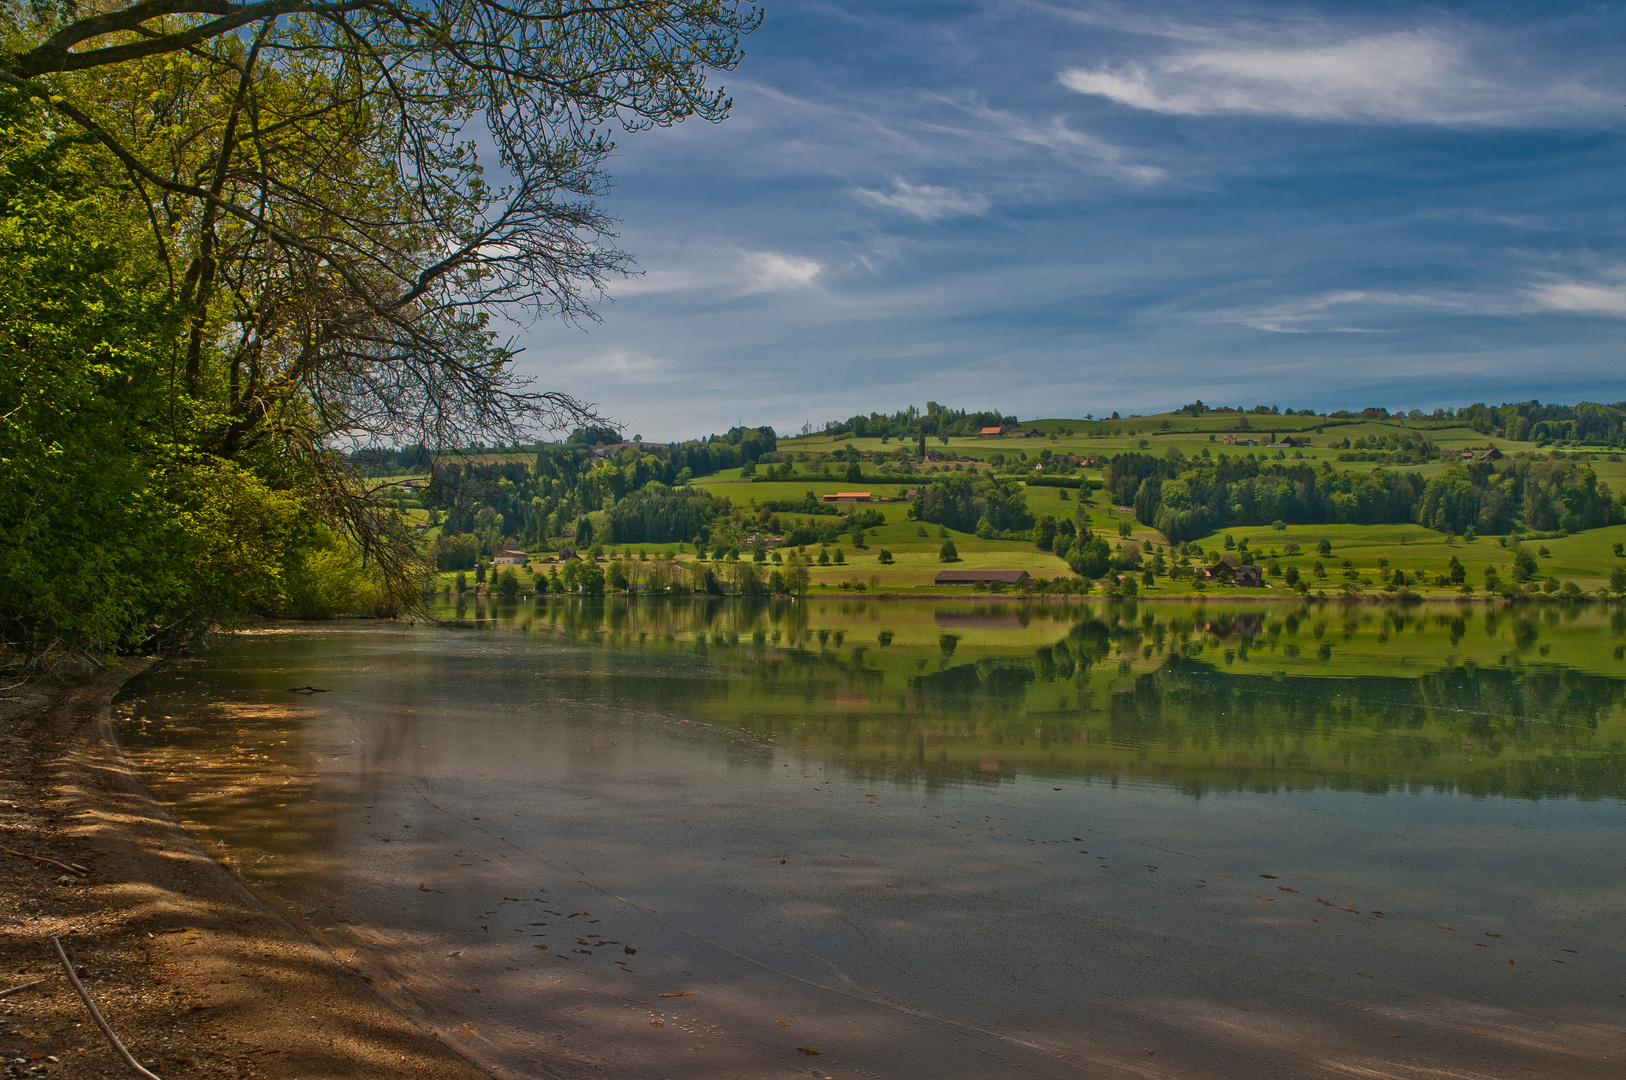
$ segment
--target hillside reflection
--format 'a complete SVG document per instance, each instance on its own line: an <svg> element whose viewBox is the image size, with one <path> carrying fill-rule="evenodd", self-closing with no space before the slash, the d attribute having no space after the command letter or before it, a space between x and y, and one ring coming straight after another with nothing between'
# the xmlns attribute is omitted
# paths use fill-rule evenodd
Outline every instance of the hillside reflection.
<svg viewBox="0 0 1626 1080"><path fill-rule="evenodd" d="M1625 611L1584 606L1515 608L1457 605L1397 608L1327 605L1264 608L1007 601L953 603L810 599L798 602L700 599L666 602L553 600L445 606L453 625L569 643L584 652L579 666L550 665L545 677L560 694L639 713L672 712L796 744L863 774L938 783L995 782L1023 774L1156 781L1190 792L1320 786L1373 792L1426 789L1523 798L1626 799Z"/></svg>

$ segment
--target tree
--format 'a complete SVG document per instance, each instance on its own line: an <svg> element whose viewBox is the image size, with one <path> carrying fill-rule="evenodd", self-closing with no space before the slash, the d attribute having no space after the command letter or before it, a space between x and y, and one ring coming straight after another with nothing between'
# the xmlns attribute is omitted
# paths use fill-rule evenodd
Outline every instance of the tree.
<svg viewBox="0 0 1626 1080"><path fill-rule="evenodd" d="M894 563L894 558L892 554L889 550L882 548L878 553L878 564L888 565Z"/></svg>
<svg viewBox="0 0 1626 1080"><path fill-rule="evenodd" d="M1618 595L1626 593L1626 566L1617 563L1610 569L1609 586L1610 591Z"/></svg>
<svg viewBox="0 0 1626 1080"><path fill-rule="evenodd" d="M952 562L959 561L957 550L952 540L945 540L940 549L938 557L941 562Z"/></svg>
<svg viewBox="0 0 1626 1080"><path fill-rule="evenodd" d="M845 476L846 481L852 483L862 483L864 479L861 466L858 460L853 460L848 465Z"/></svg>
<svg viewBox="0 0 1626 1080"><path fill-rule="evenodd" d="M139 390L159 392L180 450L226 462L293 495L303 510L330 523L400 590L412 575L410 533L378 511L382 498L332 451L341 441L421 442L431 455L451 445L516 444L531 430L597 423L592 407L558 392L535 389L512 370L514 351L491 323L496 314L588 320L608 283L630 266L595 199L605 192L614 132L726 117L731 101L707 79L739 62L739 43L761 16L732 0L633 0L595 7L551 0L284 0L64 3L5 1L0 73L8 110L27 98L51 115L43 126L84 151L89 182L138 215L144 229L127 261L149 260L159 301L144 314L170 320L159 363ZM134 344L153 319L132 317L121 337Z"/></svg>
<svg viewBox="0 0 1626 1080"><path fill-rule="evenodd" d="M498 582L498 590L503 597L508 600L513 600L519 592L520 584L517 576L513 568L507 568L500 576Z"/></svg>
<svg viewBox="0 0 1626 1080"><path fill-rule="evenodd" d="M784 574L786 586L789 592L797 596L806 596L810 583L810 573L805 559L801 555L793 554L786 565Z"/></svg>

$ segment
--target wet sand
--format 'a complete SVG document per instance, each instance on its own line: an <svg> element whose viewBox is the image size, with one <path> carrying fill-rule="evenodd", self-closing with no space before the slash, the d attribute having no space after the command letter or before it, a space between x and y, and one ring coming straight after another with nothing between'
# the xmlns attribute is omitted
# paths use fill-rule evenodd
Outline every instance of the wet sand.
<svg viewBox="0 0 1626 1080"><path fill-rule="evenodd" d="M100 1009L137 1059L166 1080L205 1077L479 1080L487 1074L384 1002L364 980L264 906L173 820L132 776L120 753L103 737L108 700L142 662L133 662L76 687L30 685L10 690L0 702L0 845L87 868L83 877L35 860L0 853L0 989L44 978L42 986L0 999L0 1058L4 1074L102 1080L133 1075L101 1036L62 973L50 936L62 937Z"/></svg>

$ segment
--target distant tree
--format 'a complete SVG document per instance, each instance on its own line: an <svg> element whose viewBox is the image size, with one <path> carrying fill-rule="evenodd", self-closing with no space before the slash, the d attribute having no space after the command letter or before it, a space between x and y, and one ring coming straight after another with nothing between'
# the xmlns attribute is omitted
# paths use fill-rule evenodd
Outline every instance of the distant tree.
<svg viewBox="0 0 1626 1080"><path fill-rule="evenodd" d="M959 561L957 550L952 540L946 540L942 545L939 552L939 560L943 562L950 562Z"/></svg>
<svg viewBox="0 0 1626 1080"><path fill-rule="evenodd" d="M502 572L498 580L498 591L506 600L513 600L519 592L520 584L515 571L510 567Z"/></svg>
<svg viewBox="0 0 1626 1080"><path fill-rule="evenodd" d="M830 555L828 549L821 549L819 553L817 561L819 565L824 566L830 565Z"/></svg>
<svg viewBox="0 0 1626 1080"><path fill-rule="evenodd" d="M1317 545L1317 554L1324 556L1330 555L1332 551L1332 546L1329 539L1322 538Z"/></svg>
<svg viewBox="0 0 1626 1080"><path fill-rule="evenodd" d="M1132 532L1132 525L1130 521L1126 520L1120 520L1118 527L1118 533L1121 538L1128 538Z"/></svg>
<svg viewBox="0 0 1626 1080"><path fill-rule="evenodd" d="M616 560L609 565L607 576L607 585L610 590L616 592L623 592L628 589L630 582L625 564L620 560Z"/></svg>
<svg viewBox="0 0 1626 1080"><path fill-rule="evenodd" d="M461 570L457 572L455 583L455 590L459 593L466 592L468 584L466 572Z"/></svg>
<svg viewBox="0 0 1626 1080"><path fill-rule="evenodd" d="M864 479L860 463L856 460L849 462L845 475L846 482L857 483L862 483Z"/></svg>
<svg viewBox="0 0 1626 1080"><path fill-rule="evenodd" d="M1626 566L1618 563L1611 568L1609 582L1609 590L1618 595L1626 593Z"/></svg>
<svg viewBox="0 0 1626 1080"><path fill-rule="evenodd" d="M878 554L878 562L881 564L892 564L894 560L892 553L886 549L882 548Z"/></svg>
<svg viewBox="0 0 1626 1080"><path fill-rule="evenodd" d="M834 551L833 556L833 560L836 565L843 565L845 562L844 550L838 547Z"/></svg>
<svg viewBox="0 0 1626 1080"><path fill-rule="evenodd" d="M785 572L785 582L787 590L794 595L803 597L807 593L810 582L810 575L806 561L802 556L793 554L787 564Z"/></svg>

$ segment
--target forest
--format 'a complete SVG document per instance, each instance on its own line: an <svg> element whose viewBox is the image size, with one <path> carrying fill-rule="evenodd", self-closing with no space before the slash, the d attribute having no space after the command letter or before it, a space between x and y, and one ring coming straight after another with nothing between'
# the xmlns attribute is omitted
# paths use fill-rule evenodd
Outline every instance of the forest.
<svg viewBox="0 0 1626 1080"><path fill-rule="evenodd" d="M1176 453L1161 458L1134 452L1114 456L1107 469L1106 489L1119 505L1133 506L1137 519L1179 543L1231 525L1292 524L1389 524L1414 522L1439 532L1503 534L1518 524L1529 530L1574 532L1608 525L1619 519L1622 510L1589 465L1562 459L1483 461L1453 464L1434 477L1383 470L1364 472L1334 470L1332 463L1270 462L1243 455L1193 459Z"/></svg>

